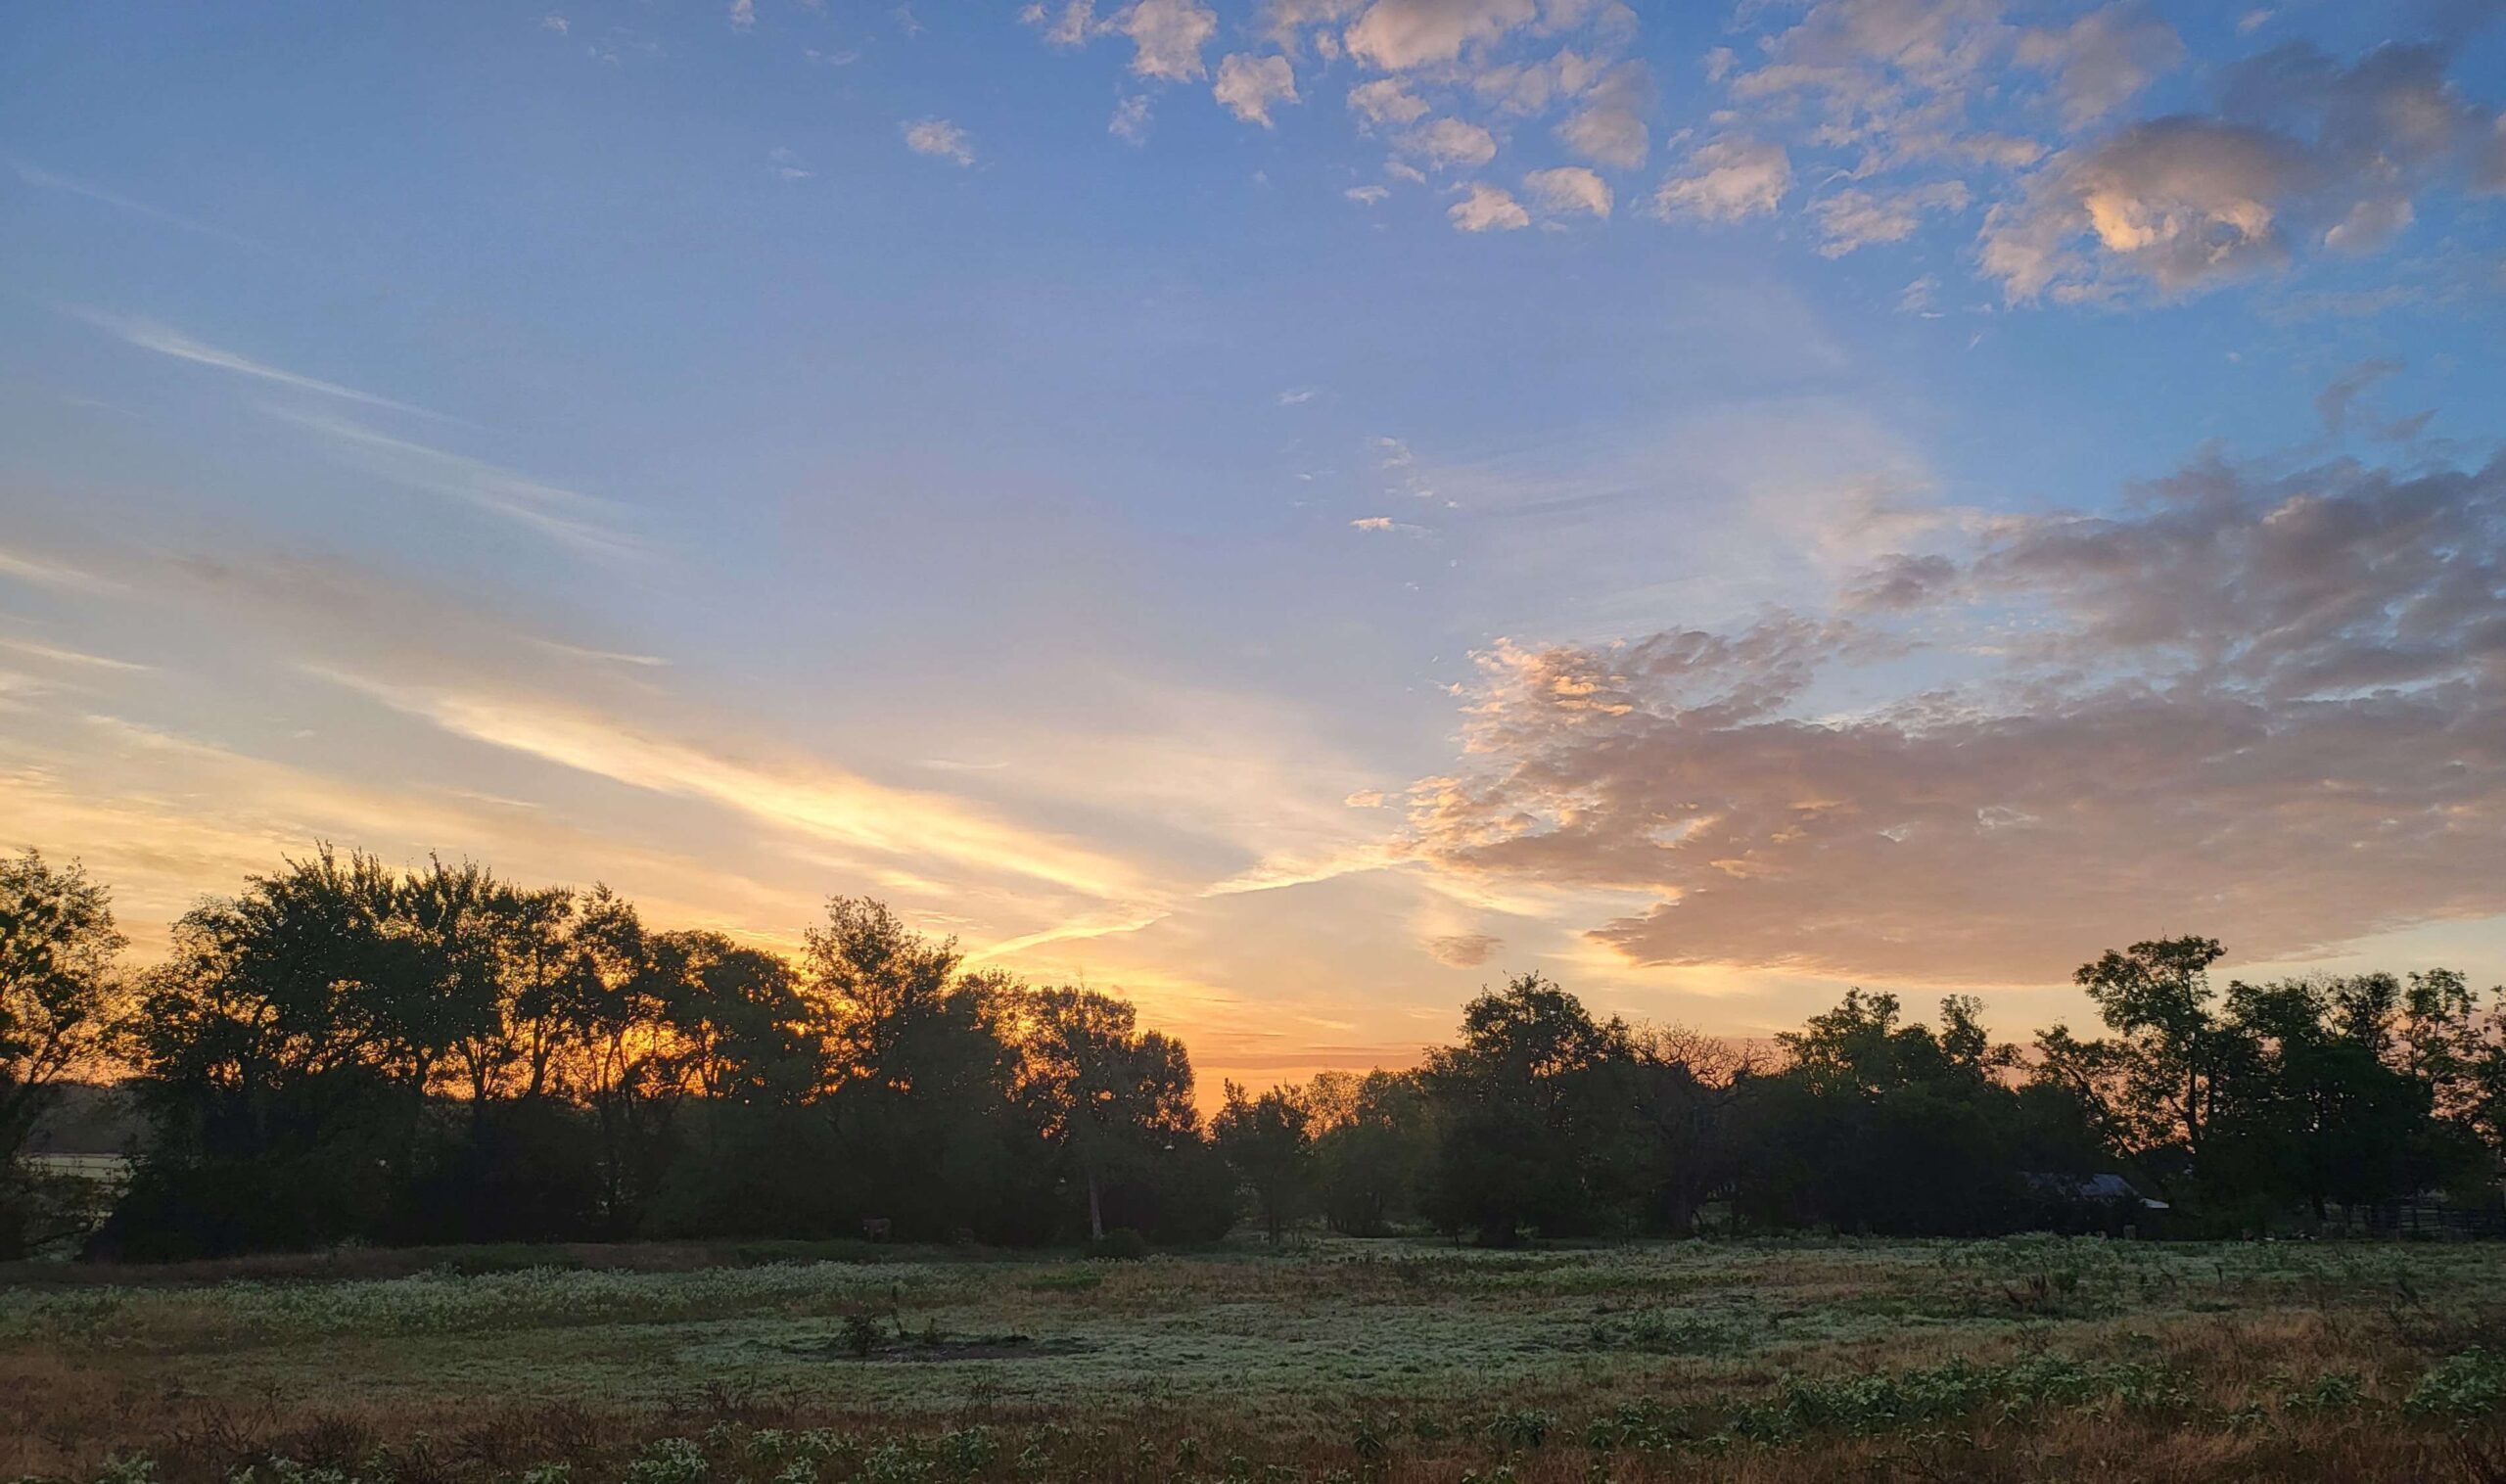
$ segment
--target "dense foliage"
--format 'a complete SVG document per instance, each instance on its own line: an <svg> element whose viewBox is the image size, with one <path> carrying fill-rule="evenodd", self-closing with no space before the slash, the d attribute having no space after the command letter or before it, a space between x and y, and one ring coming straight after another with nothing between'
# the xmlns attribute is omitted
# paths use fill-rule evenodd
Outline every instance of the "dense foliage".
<svg viewBox="0 0 2506 1484"><path fill-rule="evenodd" d="M44 1102L72 1072L116 1068L145 1122L131 1181L91 1248L149 1258L338 1245L675 1237L853 1236L1010 1244L1209 1240L1249 1212L1275 1238L1312 1218L1352 1235L1423 1226L1496 1245L1537 1236L1688 1233L1708 1218L1741 1229L1964 1234L2165 1222L2184 1231L2249 1229L2410 1202L2495 1207L2506 1081L2498 1013L2450 971L2211 986L2218 944L2187 937L2108 952L2077 975L2108 1032L2093 1040L2057 1025L2026 1049L1991 1042L1972 997L1946 998L1935 1026L1907 1023L1896 996L1857 992L1763 1049L1600 1017L1545 977L1525 974L1466 1004L1458 1038L1407 1072L1334 1073L1258 1093L1232 1085L1205 1124L1185 1048L1112 996L978 971L873 901L836 898L791 958L702 931L656 931L608 890L524 889L471 863L402 871L324 849L186 913L162 964L126 977L103 889L29 853L0 874L0 1244L21 1251L43 1236L44 1192L20 1155Z"/></svg>

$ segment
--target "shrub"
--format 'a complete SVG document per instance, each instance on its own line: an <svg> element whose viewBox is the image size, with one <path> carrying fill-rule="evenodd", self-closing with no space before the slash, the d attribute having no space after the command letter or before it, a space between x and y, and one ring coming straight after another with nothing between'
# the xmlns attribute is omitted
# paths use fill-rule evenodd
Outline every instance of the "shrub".
<svg viewBox="0 0 2506 1484"><path fill-rule="evenodd" d="M863 1311L848 1315L844 1322L843 1338L846 1348L858 1358L867 1358L879 1347L885 1335L885 1329L878 1315Z"/></svg>
<svg viewBox="0 0 2506 1484"><path fill-rule="evenodd" d="M1536 1409L1502 1411L1492 1414L1482 1423L1482 1431L1489 1437L1509 1448L1536 1449L1543 1445L1548 1435L1556 1425L1557 1419L1554 1414Z"/></svg>
<svg viewBox="0 0 2506 1484"><path fill-rule="evenodd" d="M2359 1379L2353 1372L2324 1372L2307 1385L2292 1391L2285 1401L2290 1410L2304 1413L2338 1413L2353 1410L2363 1402L2364 1395Z"/></svg>
<svg viewBox="0 0 2506 1484"><path fill-rule="evenodd" d="M97 1475L93 1484L156 1484L156 1464L149 1455L142 1453L128 1456L110 1455Z"/></svg>
<svg viewBox="0 0 2506 1484"><path fill-rule="evenodd" d="M881 1446L863 1458L859 1475L864 1484L912 1484L929 1476L930 1465L895 1443Z"/></svg>
<svg viewBox="0 0 2506 1484"><path fill-rule="evenodd" d="M1085 1249L1087 1258L1099 1261L1135 1261L1143 1259L1150 1255L1150 1243L1137 1229L1123 1228L1109 1232L1102 1237L1091 1240Z"/></svg>
<svg viewBox="0 0 2506 1484"><path fill-rule="evenodd" d="M2484 1418L2506 1406L2506 1359L2476 1347L2440 1361L2424 1375L2407 1398L2406 1409L2415 1414L2465 1419Z"/></svg>
<svg viewBox="0 0 2506 1484"><path fill-rule="evenodd" d="M625 1484L700 1484L708 1472L708 1464L700 1446L686 1438L668 1438L654 1442L629 1465L624 1477Z"/></svg>

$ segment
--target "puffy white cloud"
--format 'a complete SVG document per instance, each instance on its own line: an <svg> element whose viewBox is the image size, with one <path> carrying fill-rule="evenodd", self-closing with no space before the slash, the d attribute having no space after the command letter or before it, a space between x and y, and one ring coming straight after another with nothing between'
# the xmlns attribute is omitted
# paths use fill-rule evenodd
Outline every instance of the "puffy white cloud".
<svg viewBox="0 0 2506 1484"><path fill-rule="evenodd" d="M1604 219L1612 213L1613 198L1609 185L1592 169L1579 166L1566 166L1529 172L1524 178L1525 189L1543 209L1554 214L1585 212Z"/></svg>
<svg viewBox="0 0 2506 1484"><path fill-rule="evenodd" d="M1348 28L1343 39L1350 56L1382 71L1396 71L1458 59L1468 44L1490 41L1539 19L1535 0L1373 0Z"/></svg>
<svg viewBox="0 0 2506 1484"><path fill-rule="evenodd" d="M1602 75L1602 64L1575 49L1567 47L1543 60L1481 66L1468 72L1470 92L1482 103L1511 116L1534 116L1590 90Z"/></svg>
<svg viewBox="0 0 2506 1484"><path fill-rule="evenodd" d="M1108 133L1135 145L1145 142L1150 127L1152 106L1150 98L1144 93L1122 97L1108 121Z"/></svg>
<svg viewBox="0 0 2506 1484"><path fill-rule="evenodd" d="M1530 225L1530 214L1508 191L1482 182L1474 182L1468 187L1466 195L1450 209L1449 216L1457 230L1473 233L1494 230L1516 230Z"/></svg>
<svg viewBox="0 0 2506 1484"><path fill-rule="evenodd" d="M1198 0L1137 0L1107 23L1108 27L1132 39L1136 49L1131 70L1139 75L1173 81L1191 80L1205 75L1202 51L1217 31L1217 14Z"/></svg>
<svg viewBox="0 0 2506 1484"><path fill-rule="evenodd" d="M2177 295L2288 262L2300 251L2319 248L2353 254L2377 251L2413 220L2415 199L2458 165L2478 177L2479 152L2494 118L2467 103L2443 74L2450 56L2438 46L2383 46L2346 68L2308 44L2291 44L2265 53L2230 71L2217 116L2177 116L2152 120L2056 156L2030 179L2024 193L1988 212L1980 247L1981 263L2012 300L2112 298L2138 281Z"/></svg>
<svg viewBox="0 0 2506 1484"><path fill-rule="evenodd" d="M1271 108L1276 104L1299 102L1292 67L1286 57L1274 55L1257 58L1248 54L1230 54L1220 65L1213 90L1215 98L1240 120L1272 127Z"/></svg>
<svg viewBox="0 0 2506 1484"><path fill-rule="evenodd" d="M2077 19L2066 27L2028 30L2019 37L2015 54L2022 65L2052 72L2065 125L2077 129L2107 116L2184 61L2185 47L2174 28L2136 0L2120 0Z"/></svg>
<svg viewBox="0 0 2506 1484"><path fill-rule="evenodd" d="M918 154L947 159L962 166L970 164L974 158L970 135L962 128L947 119L931 118L908 123L904 126L904 137L909 149Z"/></svg>
<svg viewBox="0 0 2506 1484"><path fill-rule="evenodd" d="M1347 97L1348 106L1366 124L1377 126L1413 123L1428 112L1428 105L1407 89L1401 79L1386 77L1353 87Z"/></svg>
<svg viewBox="0 0 2506 1484"><path fill-rule="evenodd" d="M1821 0L1797 23L1765 41L1759 66L1742 71L1739 57L1728 52L1713 56L1708 69L1740 107L1721 123L1728 131L1776 135L1795 147L1835 153L1835 171L1864 181L1908 164L1995 161L2024 149L2031 160L2044 152L2006 135L1978 130L1972 114L2004 91L2007 55L2017 32L2004 22L2005 0Z"/></svg>
<svg viewBox="0 0 2506 1484"><path fill-rule="evenodd" d="M1781 144L1744 137L1714 140L1694 150L1681 172L1664 181L1654 196L1656 209L1666 216L1694 215L1712 221L1734 221L1776 210L1791 182L1790 155Z"/></svg>
<svg viewBox="0 0 2506 1484"><path fill-rule="evenodd" d="M1584 159L1622 169L1643 166L1650 149L1646 116L1652 103L1653 89L1649 69L1641 61L1630 61L1610 70L1594 89L1582 107L1559 125L1557 135L1566 146Z"/></svg>
<svg viewBox="0 0 2506 1484"><path fill-rule="evenodd" d="M1403 136L1399 148L1430 168L1482 165L1495 157L1498 144L1486 127L1450 117L1437 119Z"/></svg>
<svg viewBox="0 0 2506 1484"><path fill-rule="evenodd" d="M1849 106L1871 106L1905 88L1934 90L1959 86L1984 68L2006 39L2002 0L1820 0L1798 23L1770 41L1767 64L1733 80L1740 96L1760 96L1801 88L1825 91Z"/></svg>
<svg viewBox="0 0 2506 1484"><path fill-rule="evenodd" d="M1347 189L1342 193L1346 199L1367 206L1374 206L1387 199L1390 194L1388 188L1378 185L1366 185Z"/></svg>
<svg viewBox="0 0 2506 1484"><path fill-rule="evenodd" d="M2288 254L2280 220L2281 204L2308 178L2309 164L2301 148L2263 130L2197 118L2173 117L2143 124L2091 149L2057 157L2024 199L1998 205L1987 215L1980 248L1980 263L2015 301L2052 292L2059 299L2088 299L2112 288L2113 270L2137 274L2167 292L2180 292L2215 279L2279 263Z"/></svg>
<svg viewBox="0 0 2506 1484"><path fill-rule="evenodd" d="M1069 0L1052 16L1044 38L1051 45L1068 48L1084 45L1096 29L1093 0ZM1022 18L1033 25L1045 23L1046 12L1042 4L1033 4L1022 13Z"/></svg>
<svg viewBox="0 0 2506 1484"><path fill-rule="evenodd" d="M1963 209L1970 200L1966 186L1956 181L1943 181L1900 191L1840 190L1816 202L1810 209L1824 239L1819 251L1828 257L1840 256L1864 247L1897 242L1913 235L1926 211Z"/></svg>
<svg viewBox="0 0 2506 1484"><path fill-rule="evenodd" d="M1314 38L1326 58L1337 53L1339 44L1334 27L1365 9L1369 0L1263 0L1260 10L1262 35L1293 52L1311 27L1323 27Z"/></svg>

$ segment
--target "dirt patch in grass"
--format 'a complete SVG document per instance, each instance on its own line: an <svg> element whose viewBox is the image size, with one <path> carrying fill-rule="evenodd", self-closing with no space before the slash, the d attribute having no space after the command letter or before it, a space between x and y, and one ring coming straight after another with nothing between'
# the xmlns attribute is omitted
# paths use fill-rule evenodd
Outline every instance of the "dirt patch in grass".
<svg viewBox="0 0 2506 1484"><path fill-rule="evenodd" d="M1090 1353L1098 1348L1086 1340L1065 1336L1042 1339L1016 1332L988 1335L910 1336L904 1338L884 1338L867 1343L841 1333L784 1345L787 1353L821 1360L865 1363L938 1363L967 1361L1040 1361Z"/></svg>

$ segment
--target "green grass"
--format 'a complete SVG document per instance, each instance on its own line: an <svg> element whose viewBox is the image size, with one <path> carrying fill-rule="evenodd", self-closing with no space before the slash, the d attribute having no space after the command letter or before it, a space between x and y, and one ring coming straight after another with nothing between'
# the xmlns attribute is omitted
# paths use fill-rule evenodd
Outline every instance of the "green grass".
<svg viewBox="0 0 2506 1484"><path fill-rule="evenodd" d="M341 1279L286 1275L12 1285L0 1291L0 1472L92 1476L108 1457L147 1451L175 1475L215 1478L328 1427L369 1451L501 1428L506 1441L434 1463L445 1479L512 1479L538 1462L580 1465L572 1484L665 1483L633 1449L714 1427L849 1439L811 1463L818 1482L912 1473L933 1439L985 1425L1003 1454L965 1477L1010 1477L1039 1426L1105 1434L1137 1478L1175 1477L1173 1451L1188 1435L1250 1468L1365 1471L1371 1443L1463 1465L1555 1471L1560 1459L1640 1456L1665 1478L1710 1458L1829 1457L1900 1439L2124 1429L2177 1447L2263 1448L2274 1438L2335 1448L2466 1450L2498 1425L2506 1380L2506 1246L2148 1245L2031 1237L1995 1242L1780 1241L1493 1252L1419 1242L1313 1240L1277 1255L1256 1246L1123 1263L917 1253L900 1261L774 1261L649 1272L570 1263ZM740 1472L765 1484L797 1461L778 1455ZM720 1484L725 1433L704 1448ZM874 1468L870 1437L902 1451ZM584 1417L580 1436L547 1419Z"/></svg>

